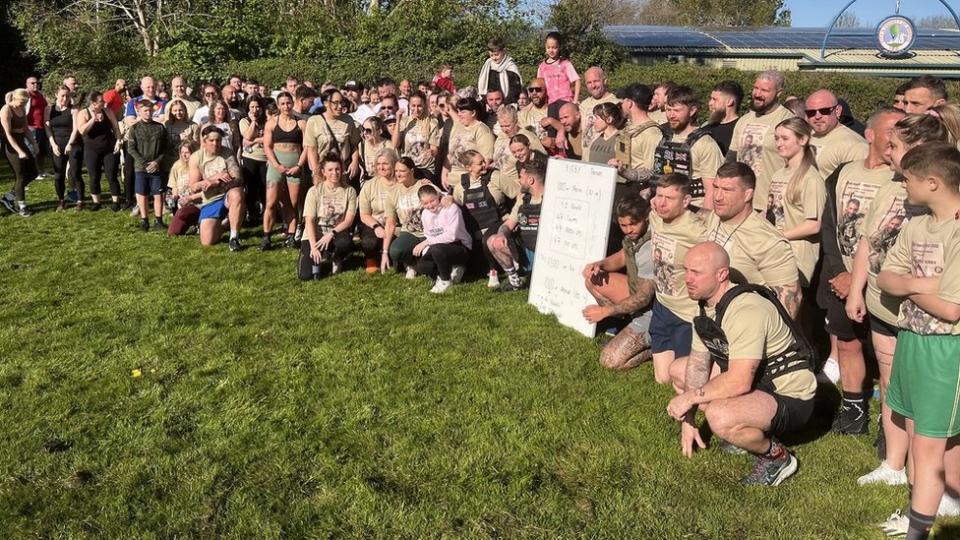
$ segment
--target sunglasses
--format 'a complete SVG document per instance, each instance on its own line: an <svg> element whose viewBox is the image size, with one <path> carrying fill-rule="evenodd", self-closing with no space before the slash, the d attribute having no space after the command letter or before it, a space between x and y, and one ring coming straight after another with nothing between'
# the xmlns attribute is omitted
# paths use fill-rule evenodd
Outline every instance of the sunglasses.
<svg viewBox="0 0 960 540"><path fill-rule="evenodd" d="M204 93L204 96L214 96L217 94L214 92L208 92Z"/></svg>
<svg viewBox="0 0 960 540"><path fill-rule="evenodd" d="M396 107L394 106L381 106L381 109L388 110L396 110Z"/></svg>
<svg viewBox="0 0 960 540"><path fill-rule="evenodd" d="M545 89L542 87L529 87L526 89L528 93L538 93L543 91Z"/></svg>
<svg viewBox="0 0 960 540"><path fill-rule="evenodd" d="M818 113L822 116L827 116L833 113L837 106L838 105L834 105L834 106L816 109L809 109L804 112L808 118L814 118Z"/></svg>

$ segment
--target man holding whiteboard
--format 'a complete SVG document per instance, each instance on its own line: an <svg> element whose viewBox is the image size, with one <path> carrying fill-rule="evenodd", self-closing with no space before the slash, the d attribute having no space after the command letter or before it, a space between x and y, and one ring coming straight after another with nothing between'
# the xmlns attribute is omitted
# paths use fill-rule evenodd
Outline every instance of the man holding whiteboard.
<svg viewBox="0 0 960 540"><path fill-rule="evenodd" d="M651 319L651 308L655 294L654 269L648 222L650 211L650 204L640 194L629 194L617 203L616 212L618 224L623 234L622 249L602 260L586 265L583 271L586 289L597 301L599 305L590 305L583 310L584 319L595 324L606 318L628 316L632 317L631 323L620 331L604 348L601 354L600 361L603 366L612 369L630 369L651 357L649 328ZM618 273L625 269L627 274Z"/></svg>

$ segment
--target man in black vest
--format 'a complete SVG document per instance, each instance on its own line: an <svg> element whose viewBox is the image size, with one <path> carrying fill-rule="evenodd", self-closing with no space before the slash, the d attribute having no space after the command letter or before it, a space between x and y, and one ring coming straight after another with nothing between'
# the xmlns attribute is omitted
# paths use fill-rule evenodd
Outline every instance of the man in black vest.
<svg viewBox="0 0 960 540"><path fill-rule="evenodd" d="M685 456L692 456L695 444L704 449L695 421L696 410L701 407L713 434L755 455L755 468L742 482L748 485L778 485L797 471L797 458L777 440L776 436L799 431L812 415L817 382L811 368L812 352L793 321L771 291L762 286L733 284L729 279L729 259L725 251L715 243L705 242L691 248L684 259L686 285L689 296L700 303L701 314L694 321L694 334L690 356L671 365L671 376L678 394L668 405L667 412L682 424L681 444Z"/></svg>

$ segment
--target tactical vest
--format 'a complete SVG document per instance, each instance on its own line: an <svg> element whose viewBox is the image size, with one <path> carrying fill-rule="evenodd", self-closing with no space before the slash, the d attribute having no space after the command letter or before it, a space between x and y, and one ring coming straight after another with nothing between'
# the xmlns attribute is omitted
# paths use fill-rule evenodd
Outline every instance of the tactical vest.
<svg viewBox="0 0 960 540"><path fill-rule="evenodd" d="M635 129L627 130L622 130L616 135L615 156L623 165L629 167L632 153L631 148L633 143L633 139L639 136L646 131L653 128L660 129L666 139L668 136L659 124L652 120L639 126ZM647 181L641 181L640 189L644 189L649 186ZM627 179L621 176L619 181L626 181Z"/></svg>
<svg viewBox="0 0 960 540"><path fill-rule="evenodd" d="M488 187L491 178L489 174L482 175L480 186L474 188L470 188L470 179L468 174L463 174L461 178L461 185L463 189L463 206L467 211L464 216L467 227L472 232L481 231L493 226L498 225L502 217L498 206Z"/></svg>
<svg viewBox="0 0 960 540"><path fill-rule="evenodd" d="M706 315L704 301L699 302L700 313L693 321L695 331L710 353L713 360L723 372L727 371L729 364L729 343L721 325L725 311L732 300L741 294L754 293L759 295L774 304L781 318L791 331L793 342L787 349L771 357L766 355L762 358L754 380L754 387L773 391L773 379L786 374L802 370L813 370L814 352L797 324L790 316L773 291L765 286L754 284L733 285L721 298L716 307L715 320Z"/></svg>
<svg viewBox="0 0 960 540"><path fill-rule="evenodd" d="M692 147L702 136L710 136L705 129L695 129L685 141L679 142L671 141L672 135L665 136L655 151L653 175L657 178L673 173L683 174L691 179L691 196L696 199L705 197L705 190L701 178L693 178L693 164Z"/></svg>
<svg viewBox="0 0 960 540"><path fill-rule="evenodd" d="M525 193L522 197L522 202L518 214L518 226L520 237L525 248L535 252L538 233L542 202L534 204L532 204L532 193Z"/></svg>

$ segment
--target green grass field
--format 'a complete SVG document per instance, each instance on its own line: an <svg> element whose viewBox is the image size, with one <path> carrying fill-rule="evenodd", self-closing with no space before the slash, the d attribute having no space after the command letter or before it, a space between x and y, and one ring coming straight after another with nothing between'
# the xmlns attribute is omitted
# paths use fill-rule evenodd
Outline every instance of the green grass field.
<svg viewBox="0 0 960 540"><path fill-rule="evenodd" d="M258 252L255 231L245 233L246 251L230 254L224 245L203 250L196 237L171 239L160 233L141 233L126 213L53 213L51 180L33 184L28 195L36 214L29 218L0 214L0 464L0 538L782 538L787 539L882 538L874 525L905 501L904 488L857 488L855 478L876 466L871 436L841 437L816 431L794 445L802 470L778 489L746 489L738 483L751 467L749 458L707 450L688 461L679 454L678 427L664 412L671 390L654 385L649 364L627 373L606 372L597 364L599 346L525 304L525 295L495 296L479 281L455 287L447 296L428 295L429 283L353 271L319 282L301 283L296 280L294 251ZM9 174L3 174L0 189L9 190Z"/></svg>

